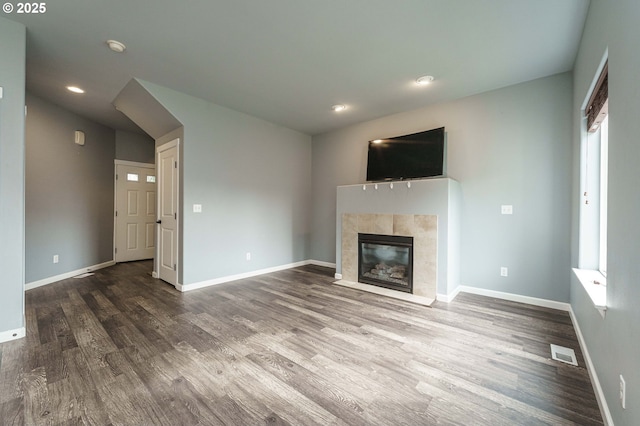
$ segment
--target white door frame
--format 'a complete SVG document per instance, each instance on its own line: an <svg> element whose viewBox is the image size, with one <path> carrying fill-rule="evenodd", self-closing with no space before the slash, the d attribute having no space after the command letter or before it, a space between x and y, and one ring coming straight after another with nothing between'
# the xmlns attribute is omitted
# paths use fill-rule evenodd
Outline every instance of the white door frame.
<svg viewBox="0 0 640 426"><path fill-rule="evenodd" d="M180 225L181 221L180 206L180 200L182 195L180 189L180 138L176 138L172 140L156 147L156 167L157 179L156 186L157 190L156 197L157 205L155 214L160 215L162 198L161 189L161 175L158 170L159 164L160 153L169 149L176 148L176 183L177 187L176 230L176 279L175 287L180 289L179 277L180 267ZM156 253L154 261L154 269L151 275L155 278L160 278L159 272L161 255L160 252L161 247L160 240L159 224L156 228Z"/></svg>
<svg viewBox="0 0 640 426"><path fill-rule="evenodd" d="M151 163L145 163L123 160L115 159L114 162L114 210L113 215L114 219L113 228L113 260L115 263L116 255L116 240L117 236L116 234L117 230L116 225L117 218L116 214L117 210L117 166L120 165L148 168L153 168L155 171L155 164ZM157 241L157 235L156 238ZM157 249L156 252L157 255Z"/></svg>

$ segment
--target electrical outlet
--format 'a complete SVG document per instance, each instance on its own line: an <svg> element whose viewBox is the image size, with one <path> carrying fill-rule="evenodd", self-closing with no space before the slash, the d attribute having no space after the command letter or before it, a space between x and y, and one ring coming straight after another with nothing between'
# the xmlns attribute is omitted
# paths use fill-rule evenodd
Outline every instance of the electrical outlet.
<svg viewBox="0 0 640 426"><path fill-rule="evenodd" d="M246 260L249 261L251 260L251 254L252 253L248 252L246 254Z"/></svg>
<svg viewBox="0 0 640 426"><path fill-rule="evenodd" d="M620 375L619 396L622 408L626 410L626 383L622 375Z"/></svg>
<svg viewBox="0 0 640 426"><path fill-rule="evenodd" d="M508 268L506 267L501 267L500 270L500 275L503 277L507 277L508 275Z"/></svg>
<svg viewBox="0 0 640 426"><path fill-rule="evenodd" d="M59 255L55 254L57 255L53 255L53 263L55 264L59 263Z"/></svg>

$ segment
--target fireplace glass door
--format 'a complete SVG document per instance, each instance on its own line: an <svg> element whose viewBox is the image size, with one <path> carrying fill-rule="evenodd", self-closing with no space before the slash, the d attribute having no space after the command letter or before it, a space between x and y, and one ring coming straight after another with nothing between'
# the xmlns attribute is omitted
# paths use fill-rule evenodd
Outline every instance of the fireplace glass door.
<svg viewBox="0 0 640 426"><path fill-rule="evenodd" d="M358 234L359 257L358 262L358 281L364 283L401 291L412 293L413 247L413 237L370 234Z"/></svg>

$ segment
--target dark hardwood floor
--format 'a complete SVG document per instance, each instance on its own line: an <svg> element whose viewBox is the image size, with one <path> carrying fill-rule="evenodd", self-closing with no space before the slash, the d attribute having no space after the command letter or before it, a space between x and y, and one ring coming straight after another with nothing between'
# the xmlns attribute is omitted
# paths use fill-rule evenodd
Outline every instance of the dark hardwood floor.
<svg viewBox="0 0 640 426"><path fill-rule="evenodd" d="M63 281L26 292L27 338L0 344L0 424L257 425L419 425L442 424L475 425L602 425L599 410L568 313L461 293L452 304L437 303L429 308L333 285L332 269L308 266L185 293L150 277L151 262L132 262L99 271L91 277ZM567 365L550 359L549 343L575 348L580 366Z"/></svg>

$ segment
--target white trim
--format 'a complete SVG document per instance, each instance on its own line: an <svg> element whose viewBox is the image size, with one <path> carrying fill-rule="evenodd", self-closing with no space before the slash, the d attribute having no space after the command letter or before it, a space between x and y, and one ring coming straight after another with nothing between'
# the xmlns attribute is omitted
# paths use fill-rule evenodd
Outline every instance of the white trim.
<svg viewBox="0 0 640 426"><path fill-rule="evenodd" d="M336 269L336 263L333 263L311 259L306 261L308 262L307 264L325 267L332 268Z"/></svg>
<svg viewBox="0 0 640 426"><path fill-rule="evenodd" d="M117 231L117 189L118 165L120 165L119 160L114 160L114 168L113 179L114 183L113 190L114 188L113 197L113 231L112 252L112 256L115 262L116 257Z"/></svg>
<svg viewBox="0 0 640 426"><path fill-rule="evenodd" d="M458 286L454 291L448 294L437 294L436 299L437 301L447 303L451 303L457 296L461 291L462 286Z"/></svg>
<svg viewBox="0 0 640 426"><path fill-rule="evenodd" d="M603 318L605 317L607 306L607 296L606 277L604 277L600 271L572 268L573 271L576 277L582 285L593 304Z"/></svg>
<svg viewBox="0 0 640 426"><path fill-rule="evenodd" d="M302 261L254 271L222 277L190 284L176 284L175 287L178 291L184 292L203 288L216 285L238 280L252 277L275 272L311 264L316 264L315 261L307 260Z"/></svg>
<svg viewBox="0 0 640 426"><path fill-rule="evenodd" d="M569 303L560 302L551 300L532 297L509 293L473 287L463 286L459 286L458 291L501 299L516 302L565 311L570 311L571 307Z"/></svg>
<svg viewBox="0 0 640 426"><path fill-rule="evenodd" d="M418 304L421 305L430 307L436 299L420 296L410 293L389 289L373 285L366 284L342 280L337 280L334 284L350 288L375 294L396 299Z"/></svg>
<svg viewBox="0 0 640 426"><path fill-rule="evenodd" d="M155 168L155 163L144 163L125 160L114 159L114 165L121 165L137 167L150 168Z"/></svg>
<svg viewBox="0 0 640 426"><path fill-rule="evenodd" d="M603 390L598 378L594 365L592 361L585 341L578 322L573 310L570 306L568 311L575 330L582 353L585 360L586 365L600 410L601 414L602 414L605 426L613 426L614 424Z"/></svg>
<svg viewBox="0 0 640 426"><path fill-rule="evenodd" d="M5 332L0 332L0 343L8 342L9 341L18 339L23 338L26 336L26 331L25 327L22 327L18 329L3 331Z"/></svg>
<svg viewBox="0 0 640 426"><path fill-rule="evenodd" d="M111 266L115 265L115 261L112 260L107 262L83 268L43 279L29 283L25 284L25 291L29 290L46 285L59 281L73 277L84 273L91 272Z"/></svg>
<svg viewBox="0 0 640 426"><path fill-rule="evenodd" d="M335 272L334 277L337 280L341 280L343 279L343 275L340 273L336 273Z"/></svg>
<svg viewBox="0 0 640 426"><path fill-rule="evenodd" d="M363 188L366 187L373 187L378 188L375 186L399 184L400 185L405 185L410 184L406 187L409 188L412 183L424 181L431 181L439 179L451 179L444 174L437 176L411 179L388 181L377 181L379 182L369 181L364 183L356 184L343 185L339 185L338 188L357 187ZM445 151L446 154L446 148Z"/></svg>
<svg viewBox="0 0 640 426"><path fill-rule="evenodd" d="M160 278L159 277L158 273L156 271L152 271L152 277L156 279Z"/></svg>

